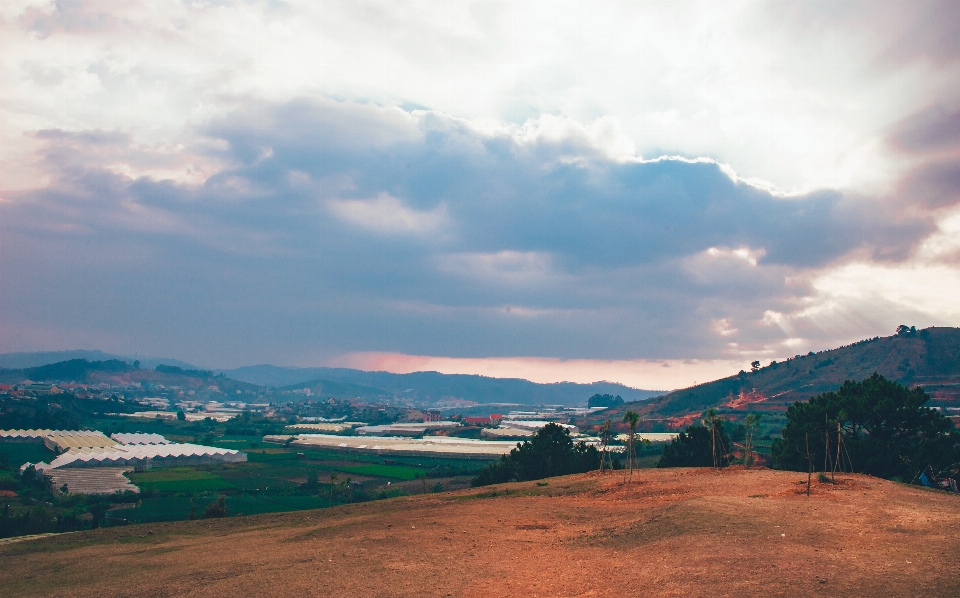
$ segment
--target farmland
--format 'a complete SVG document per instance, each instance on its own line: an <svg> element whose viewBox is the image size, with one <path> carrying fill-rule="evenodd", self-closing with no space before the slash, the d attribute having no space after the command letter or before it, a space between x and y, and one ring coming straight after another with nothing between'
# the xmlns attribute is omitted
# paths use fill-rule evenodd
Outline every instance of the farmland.
<svg viewBox="0 0 960 598"><path fill-rule="evenodd" d="M347 504L325 509L234 518L116 527L0 546L0 584L9 596L67 595L106 596L139 594L229 596L248 594L358 596L505 596L708 595L957 596L960 582L955 573L960 564L960 497L860 475L840 475L834 484L814 481L811 496L805 494L805 477L799 473L731 468L719 471L697 469L641 470L629 482L622 473L581 475L434 494L403 496L375 503Z"/></svg>
<svg viewBox="0 0 960 598"><path fill-rule="evenodd" d="M217 438L215 445L249 451L247 463L156 469L126 475L143 490L140 502L119 505L110 511L107 524L140 523L183 520L201 515L206 507L221 495L225 496L228 513L232 515L248 515L318 508L422 492L426 489L466 487L470 477L480 465L475 461L460 461L453 459L398 458L387 461L375 455L347 455L334 451L300 451L279 447L262 447L251 438ZM430 478L429 484L417 480L423 476ZM314 486L310 485L311 475L317 480Z"/></svg>

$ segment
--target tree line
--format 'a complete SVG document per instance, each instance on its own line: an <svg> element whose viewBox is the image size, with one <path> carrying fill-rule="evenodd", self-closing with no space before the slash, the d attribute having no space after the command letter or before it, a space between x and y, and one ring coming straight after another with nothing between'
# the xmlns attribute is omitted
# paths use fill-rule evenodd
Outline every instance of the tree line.
<svg viewBox="0 0 960 598"><path fill-rule="evenodd" d="M930 398L922 388L909 389L876 373L861 382L847 381L836 391L819 394L806 402L798 401L788 409L782 435L772 445L773 468L785 470L831 473L840 471L862 473L912 484L925 475L957 480L960 461L960 435L951 421L935 409L926 406ZM602 450L573 440L565 428L550 423L498 461L484 468L472 481L474 486L586 472L604 467L610 427L608 421L602 429ZM711 409L707 411L701 423L689 426L665 447L656 467L725 467L736 462L751 465L755 453L754 437L759 427L759 415L751 414L739 429L741 455L735 457L735 448L728 431L730 423ZM636 413L628 412L623 416L631 431L626 449L628 466L633 470L637 419Z"/></svg>

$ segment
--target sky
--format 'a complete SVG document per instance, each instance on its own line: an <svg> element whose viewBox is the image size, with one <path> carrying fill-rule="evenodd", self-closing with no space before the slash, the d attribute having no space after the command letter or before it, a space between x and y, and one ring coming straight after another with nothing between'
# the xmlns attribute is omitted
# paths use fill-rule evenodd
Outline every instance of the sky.
<svg viewBox="0 0 960 598"><path fill-rule="evenodd" d="M893 333L897 325L960 326L960 14L960 3L927 1L484 2L6 0L0 4L0 352L82 349L174 357L209 368L263 363L514 376L542 382L611 380L647 389L675 388L735 373L755 360L768 361Z"/></svg>

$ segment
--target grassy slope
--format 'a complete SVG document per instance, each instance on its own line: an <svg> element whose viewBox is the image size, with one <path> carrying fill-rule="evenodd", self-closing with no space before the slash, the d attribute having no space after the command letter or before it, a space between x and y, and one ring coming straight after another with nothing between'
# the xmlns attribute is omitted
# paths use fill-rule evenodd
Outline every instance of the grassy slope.
<svg viewBox="0 0 960 598"><path fill-rule="evenodd" d="M596 414L592 418L619 420L627 409L637 410L645 417L682 415L689 413L699 413L710 407L716 407L741 391L757 390L773 401L788 402L807 399L822 392L835 390L846 380L861 380L877 372L886 377L910 385L923 385L933 392L941 388L941 383L960 382L960 328L930 328L927 335L910 337L883 337L832 350L794 358L789 361L763 367L759 371L737 375L673 392L661 397L638 403L632 403Z"/></svg>
<svg viewBox="0 0 960 598"><path fill-rule="evenodd" d="M960 497L857 475L841 476L837 485L814 483L812 496L806 497L797 472L725 470L642 470L626 485L622 476L591 474L550 479L543 487L533 482L402 498L315 511L111 528L0 546L0 584L6 596L204 595L455 596L506 596L709 595L960 596L960 539Z"/></svg>

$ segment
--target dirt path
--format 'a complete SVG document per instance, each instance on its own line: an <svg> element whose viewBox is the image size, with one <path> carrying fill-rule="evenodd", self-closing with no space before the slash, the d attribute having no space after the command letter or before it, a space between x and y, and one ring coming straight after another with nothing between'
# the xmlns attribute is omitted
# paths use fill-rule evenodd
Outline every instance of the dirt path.
<svg viewBox="0 0 960 598"><path fill-rule="evenodd" d="M860 476L842 476L836 485L814 483L813 497L803 494L802 474L764 470L641 470L628 485L621 476L592 474L553 479L544 486L526 483L396 499L325 510L218 520L132 526L29 541L0 547L0 585L4 595L143 596L201 595L206 596L274 595L357 596L648 596L685 595L960 596L960 497Z"/></svg>

